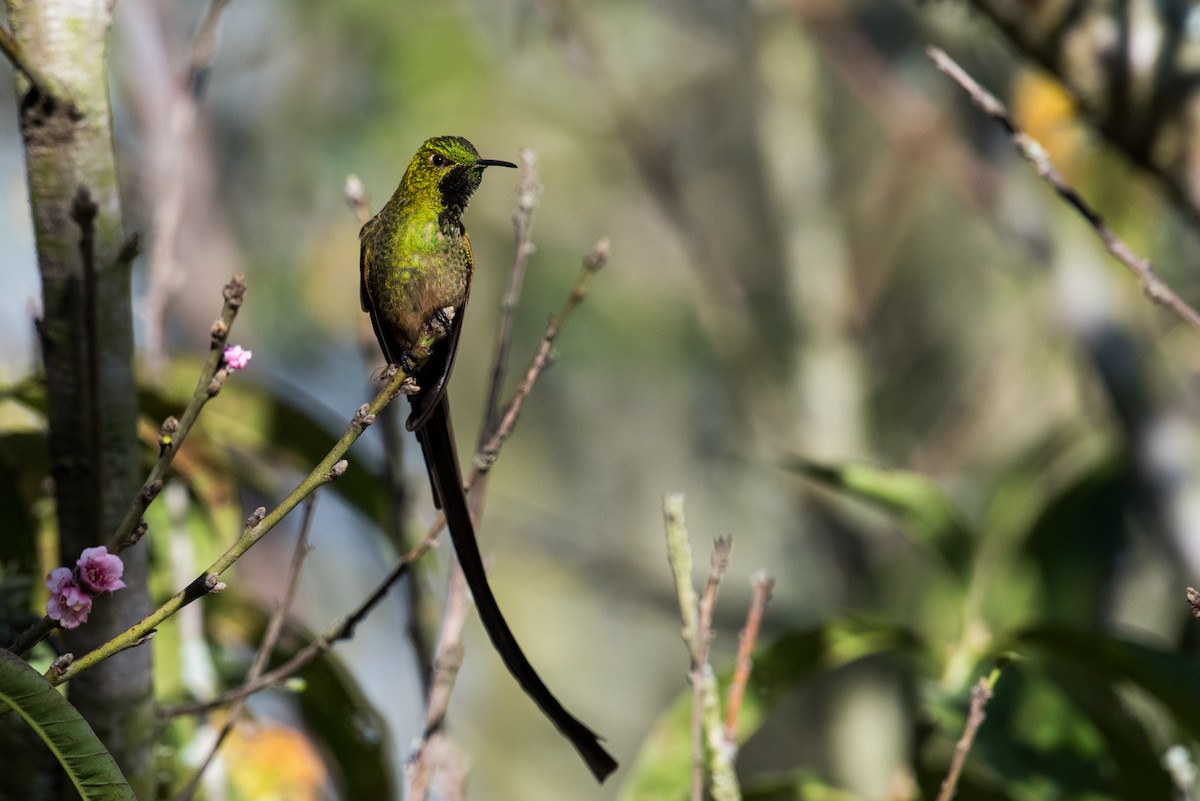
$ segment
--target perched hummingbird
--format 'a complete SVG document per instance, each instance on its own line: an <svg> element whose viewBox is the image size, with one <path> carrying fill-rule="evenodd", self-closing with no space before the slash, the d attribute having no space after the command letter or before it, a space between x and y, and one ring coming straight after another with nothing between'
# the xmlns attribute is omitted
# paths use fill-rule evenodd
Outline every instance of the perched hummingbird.
<svg viewBox="0 0 1200 801"><path fill-rule="evenodd" d="M369 315L387 363L407 366L410 351L420 340L423 328L433 319L448 327L448 335L439 341L415 377L420 390L409 398L413 408L406 425L419 439L431 481L435 503L444 510L453 544L485 629L509 671L566 738L571 741L598 780L603 781L618 765L600 744L598 736L567 711L551 693L523 653L500 610L486 576L465 495L449 414L446 385L454 360L472 280L473 264L470 245L461 217L487 166L517 167L510 162L481 158L472 143L461 137L445 136L428 139L414 156L392 198L360 229L361 306ZM446 308L455 311L447 322Z"/></svg>

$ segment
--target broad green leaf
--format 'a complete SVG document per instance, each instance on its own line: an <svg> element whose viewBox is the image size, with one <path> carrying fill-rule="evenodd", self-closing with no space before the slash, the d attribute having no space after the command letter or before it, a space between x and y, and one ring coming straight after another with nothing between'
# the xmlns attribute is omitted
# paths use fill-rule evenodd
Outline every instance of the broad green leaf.
<svg viewBox="0 0 1200 801"><path fill-rule="evenodd" d="M965 778L972 781L972 790L961 795L962 799L1003 797L1016 801L1033 801L1047 797L1048 788L1054 788L1055 797L1089 799L1170 798L1170 785L1143 720L1132 714L1114 688L1078 664L1069 665L1041 653L1006 669L986 710L986 717L967 762ZM926 794L935 791L944 774L966 717L958 722L939 726L938 738L927 745L919 774Z"/></svg>
<svg viewBox="0 0 1200 801"><path fill-rule="evenodd" d="M960 578L964 578L969 567L974 539L957 508L945 492L932 480L921 474L908 471L883 469L864 464L822 465L797 456L788 459L786 467L814 481L866 502L900 518L910 536L934 549Z"/></svg>
<svg viewBox="0 0 1200 801"><path fill-rule="evenodd" d="M33 729L54 754L84 801L137 801L114 760L78 711L35 670L20 658L6 650L0 648L0 700L12 707Z"/></svg>
<svg viewBox="0 0 1200 801"><path fill-rule="evenodd" d="M1118 687L1125 682L1136 685L1160 702L1165 712L1192 738L1200 738L1200 683L1193 660L1180 654L1107 634L1055 626L1046 626L1021 632L1014 640L1013 647L1023 653L1073 665L1099 680Z"/></svg>
<svg viewBox="0 0 1200 801"><path fill-rule="evenodd" d="M1096 461L1048 501L1022 544L1021 554L1037 571L1042 619L1073 626L1096 626L1107 617L1113 576L1119 569L1130 534L1129 525L1130 499L1136 496L1137 479L1129 458L1116 454Z"/></svg>

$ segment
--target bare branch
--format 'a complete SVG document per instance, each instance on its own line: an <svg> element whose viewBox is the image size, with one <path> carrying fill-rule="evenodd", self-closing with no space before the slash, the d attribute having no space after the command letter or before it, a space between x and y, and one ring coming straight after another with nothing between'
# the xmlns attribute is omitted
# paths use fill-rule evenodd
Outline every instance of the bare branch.
<svg viewBox="0 0 1200 801"><path fill-rule="evenodd" d="M295 594L304 560L309 550L309 538L315 505L316 493L306 499L304 514L286 579L284 593L270 619L266 631L253 661L247 673L247 681L253 681L261 676L274 649L278 642ZM215 758L220 748L241 718L248 698L244 696L236 701L219 733L206 756L187 785L176 795L174 801L190 801L199 787L205 772Z"/></svg>
<svg viewBox="0 0 1200 801"><path fill-rule="evenodd" d="M732 747L736 744L736 734L741 705L752 668L752 654L759 632L766 604L769 600L774 586L774 579L764 570L759 570L752 578L753 595L751 605L747 615L746 623L739 636L739 645L735 672L729 688L725 728L725 739L727 746Z"/></svg>
<svg viewBox="0 0 1200 801"><path fill-rule="evenodd" d="M1000 674L1000 668L998 667L979 679L972 691L968 715L962 736L957 743L948 773L941 786L936 801L950 801L953 797L968 754L978 730L984 721L986 705L993 695L994 688Z"/></svg>
<svg viewBox="0 0 1200 801"><path fill-rule="evenodd" d="M1153 302L1170 310L1196 330L1200 332L1200 314L1175 293L1154 271L1148 261L1139 257L1111 230L1098 211L1089 205L1065 180L1052 164L1046 151L1038 142L1018 128L1003 104L980 85L942 50L932 47L927 49L927 55L941 71L950 77L966 91L973 103L1004 128L1021 156L1031 163L1039 176L1057 193L1060 198L1079 213L1094 230L1110 254L1133 273L1139 282L1145 295Z"/></svg>

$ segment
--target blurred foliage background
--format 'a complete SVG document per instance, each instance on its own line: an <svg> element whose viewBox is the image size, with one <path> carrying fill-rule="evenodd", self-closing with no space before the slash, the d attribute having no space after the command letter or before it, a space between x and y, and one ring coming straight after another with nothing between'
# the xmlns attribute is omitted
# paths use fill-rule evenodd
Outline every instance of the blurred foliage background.
<svg viewBox="0 0 1200 801"><path fill-rule="evenodd" d="M1067 95L967 3L674 1L232 2L192 137L173 138L169 111L202 1L121 0L109 56L129 224L154 244L154 216L175 168L185 175L176 285L164 318L166 364L147 359L143 407L150 432L189 392L226 279L244 271L250 291L233 339L254 351L254 361L206 411L150 521L157 593L172 593L236 535L250 509L279 499L369 396L379 359L358 300L358 226L342 195L347 174L360 175L377 210L426 136L459 133L493 159L535 150L542 188L513 358L522 365L596 239L611 238L613 256L557 343L558 361L539 383L489 483L482 533L496 593L531 658L568 707L604 735L625 769L600 789L512 681L473 622L448 724L470 767L471 798L681 798L688 768L658 749L687 737L678 712L688 670L662 537L661 495L683 489L694 541L732 535L735 555L721 592L713 664L730 666L755 571L766 566L777 581L767 616L739 768L750 798L933 798L962 723L969 686L1004 652L1021 656L1004 673L959 798L1169 798L1181 782L1162 762L1170 748L1186 767L1200 731L1196 639L1182 591L1200 573L1196 334L1148 302L1089 230L1015 156L1005 136L926 60L924 47L939 44L1005 100L1070 179L1186 299L1199 298L1195 230L1147 178L1078 121ZM410 600L401 592L305 678L305 693L264 693L223 767L229 798L399 797L405 760L422 724L421 675L405 632ZM350 473L319 501L311 553L285 647L293 647L352 608L397 557L387 530L379 435L370 431L351 454ZM154 641L160 696L169 703L237 684L277 595L295 526L270 536L239 564L227 595L191 608ZM511 257L514 175L490 171L467 216L478 269L452 393L461 450L473 444L483 407L499 302ZM30 317L38 290L14 108L0 103L0 371L18 383L36 362ZM37 574L36 533L47 529L36 407L15 395L2 405L6 587ZM180 719L163 736L164 786L183 780L199 722ZM405 443L417 532L432 519L418 450ZM443 546L416 579L420 591L440 600L450 549Z"/></svg>

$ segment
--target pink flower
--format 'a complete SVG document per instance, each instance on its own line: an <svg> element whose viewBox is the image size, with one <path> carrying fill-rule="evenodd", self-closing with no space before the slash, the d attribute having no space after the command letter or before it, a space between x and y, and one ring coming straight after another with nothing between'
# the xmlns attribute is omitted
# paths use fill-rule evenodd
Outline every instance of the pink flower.
<svg viewBox="0 0 1200 801"><path fill-rule="evenodd" d="M248 364L252 357L252 351L244 349L239 345L230 345L225 348L223 355L224 362L227 368L234 371L244 369Z"/></svg>
<svg viewBox="0 0 1200 801"><path fill-rule="evenodd" d="M114 554L109 554L105 545L85 549L77 563L77 571L79 583L89 594L94 595L107 591L111 592L126 586L121 579L124 567L121 558Z"/></svg>
<svg viewBox="0 0 1200 801"><path fill-rule="evenodd" d="M64 628L73 629L85 622L91 609L92 599L76 585L73 571L64 567L53 569L46 579L46 584L50 591L50 598L47 604L47 615L61 624Z"/></svg>

